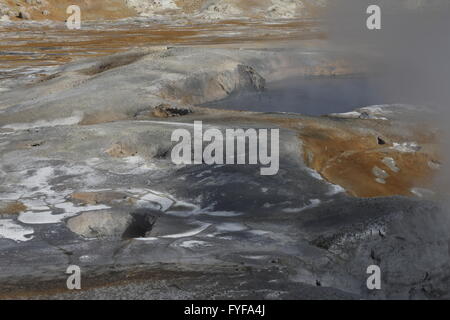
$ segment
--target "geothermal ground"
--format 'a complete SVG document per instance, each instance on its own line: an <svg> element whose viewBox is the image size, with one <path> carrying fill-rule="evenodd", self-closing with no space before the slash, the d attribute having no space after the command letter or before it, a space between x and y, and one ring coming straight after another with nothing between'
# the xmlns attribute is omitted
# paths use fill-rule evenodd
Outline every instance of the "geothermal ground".
<svg viewBox="0 0 450 320"><path fill-rule="evenodd" d="M303 17L272 19L164 22L145 17L86 22L80 30L68 31L61 22L14 21L1 24L0 69L0 298L137 299L322 299L449 298L449 252L448 221L438 202L447 195L433 185L433 177L440 171L439 133L432 124L433 114L418 106L380 101L362 59L348 59L325 39L320 20ZM171 134L177 128L193 130L193 121L202 121L204 127L223 131L229 128L280 128L280 170L275 176L261 176L259 166L233 165L173 165ZM366 270L369 265L379 265L382 272L382 290L368 291ZM68 291L66 268L74 264L82 269L82 290Z"/></svg>

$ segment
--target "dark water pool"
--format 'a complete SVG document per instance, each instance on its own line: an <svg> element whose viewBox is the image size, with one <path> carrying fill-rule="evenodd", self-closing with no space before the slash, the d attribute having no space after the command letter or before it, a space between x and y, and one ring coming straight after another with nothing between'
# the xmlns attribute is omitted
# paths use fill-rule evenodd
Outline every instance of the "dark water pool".
<svg viewBox="0 0 450 320"><path fill-rule="evenodd" d="M322 115L332 113L346 112L369 105L386 103L379 93L378 87L373 80L365 77L354 77L350 78L342 77L336 77L334 78L295 78L267 84L267 89L263 92L241 92L233 94L225 99L206 104L204 106L228 109L264 112L286 112L299 113L309 115Z"/></svg>

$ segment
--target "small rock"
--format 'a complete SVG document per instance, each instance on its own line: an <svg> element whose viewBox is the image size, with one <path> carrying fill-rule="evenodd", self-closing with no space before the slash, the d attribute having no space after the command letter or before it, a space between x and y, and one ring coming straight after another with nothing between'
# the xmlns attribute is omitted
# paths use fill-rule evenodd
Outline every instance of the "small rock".
<svg viewBox="0 0 450 320"><path fill-rule="evenodd" d="M378 145L385 145L386 144L385 140L379 137L377 137L377 141Z"/></svg>
<svg viewBox="0 0 450 320"><path fill-rule="evenodd" d="M384 170L376 166L372 169L373 174L378 178L383 179L385 179L389 177L389 174Z"/></svg>
<svg viewBox="0 0 450 320"><path fill-rule="evenodd" d="M138 153L135 149L121 143L114 143L111 147L104 151L106 153L113 157L122 158L132 156L134 156Z"/></svg>
<svg viewBox="0 0 450 320"><path fill-rule="evenodd" d="M360 119L371 119L371 116L368 114L370 113L368 113L364 111L365 112L361 112L361 114L359 116Z"/></svg>
<svg viewBox="0 0 450 320"><path fill-rule="evenodd" d="M121 237L124 232L126 231L132 220L132 216L127 213L116 212L107 210L102 210L100 211L93 211L85 212L75 217L69 219L66 224L71 231L85 238L94 238Z"/></svg>
<svg viewBox="0 0 450 320"><path fill-rule="evenodd" d="M192 113L192 110L188 109L189 108L174 107L168 104L163 104L156 106L151 114L155 117L162 118L174 117L188 115L186 114Z"/></svg>
<svg viewBox="0 0 450 320"><path fill-rule="evenodd" d="M25 10L21 10L18 14L17 17L21 19L28 20L32 19L31 18L31 15L26 11Z"/></svg>
<svg viewBox="0 0 450 320"><path fill-rule="evenodd" d="M391 171L395 172L399 172L400 170L397 166L395 160L391 157L385 157L384 159L383 157L382 163L386 165Z"/></svg>

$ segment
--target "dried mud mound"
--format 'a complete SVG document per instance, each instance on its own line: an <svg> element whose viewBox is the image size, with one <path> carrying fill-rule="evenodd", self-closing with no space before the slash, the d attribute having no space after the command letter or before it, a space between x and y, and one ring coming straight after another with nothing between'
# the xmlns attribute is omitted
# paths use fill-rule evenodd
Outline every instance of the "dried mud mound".
<svg viewBox="0 0 450 320"><path fill-rule="evenodd" d="M142 0L126 0L127 4L142 15L154 15L171 13L193 15L209 19L217 19L240 18L244 17L251 18L285 18L304 17L311 16L315 14L326 5L326 1L296 0L252 0L248 1L234 0L227 0L223 1L213 0L198 0L194 1L178 0L158 0L154 1Z"/></svg>
<svg viewBox="0 0 450 320"><path fill-rule="evenodd" d="M99 1L89 0L85 1L79 0L70 1L66 0L1 0L0 5L0 15L3 21L12 20L47 20L64 21L67 17L66 8L71 5L77 5L81 7L83 20L104 20L125 18L138 15L150 17L157 16L167 16L175 18L184 17L191 17L208 19L251 18L262 18L275 19L313 16L325 6L326 1L298 0L253 0L249 1L235 0L218 1L214 0L195 0L191 1L183 0L105 0Z"/></svg>
<svg viewBox="0 0 450 320"><path fill-rule="evenodd" d="M71 5L76 5L80 6L82 13L82 19L87 20L101 20L120 19L136 15L136 12L125 4L123 0L104 0L100 1L94 0L0 0L0 17L3 21L10 20L42 20L65 21L69 15L66 12L67 7Z"/></svg>

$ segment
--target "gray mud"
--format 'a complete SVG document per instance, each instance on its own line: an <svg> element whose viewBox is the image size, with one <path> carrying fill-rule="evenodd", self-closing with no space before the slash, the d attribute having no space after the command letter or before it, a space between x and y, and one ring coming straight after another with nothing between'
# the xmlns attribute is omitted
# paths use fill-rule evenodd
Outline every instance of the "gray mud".
<svg viewBox="0 0 450 320"><path fill-rule="evenodd" d="M304 164L302 144L294 130L283 127L280 132L280 171L276 176L260 176L259 166L176 166L170 160L170 135L174 128L190 128L194 120L202 120L204 124L222 130L230 127L275 128L277 119L314 119L298 115L268 115L197 108L192 105L211 103L241 91L262 92L267 84L280 78L296 61L298 77L335 72L311 67L333 64L337 57L327 49L319 49L313 54L303 55L289 50L180 48L150 48L135 59L123 55L72 63L58 69L53 76L36 83L2 93L0 100L0 202L21 201L28 209L1 217L3 236L0 240L0 294L1 298L160 299L183 298L313 299L449 298L449 241L447 217L433 201L408 197L354 198L320 177ZM76 264L82 268L82 291L66 290L66 267ZM382 290L370 291L366 288L367 266L378 264L383 271ZM163 103L175 110L192 110L182 115L160 119L151 112ZM334 126L337 122L360 127L361 132L369 131L361 122L344 119L323 119L322 125ZM402 116L395 114L393 130L401 131Z"/></svg>

